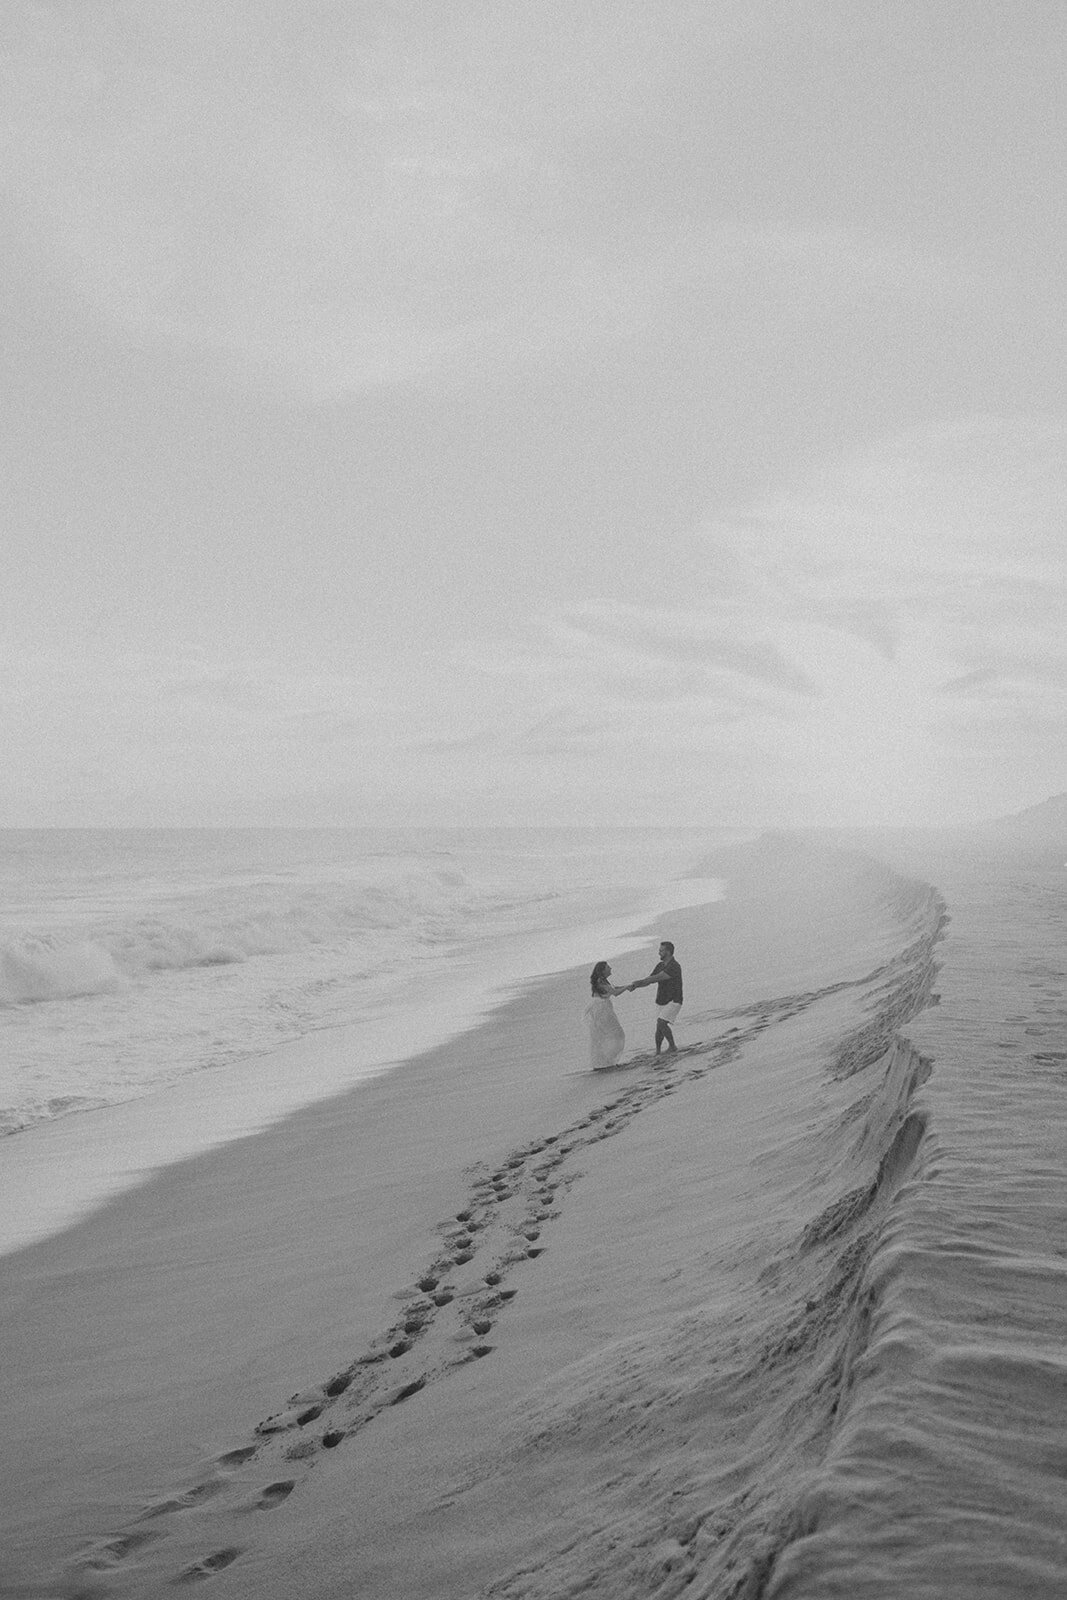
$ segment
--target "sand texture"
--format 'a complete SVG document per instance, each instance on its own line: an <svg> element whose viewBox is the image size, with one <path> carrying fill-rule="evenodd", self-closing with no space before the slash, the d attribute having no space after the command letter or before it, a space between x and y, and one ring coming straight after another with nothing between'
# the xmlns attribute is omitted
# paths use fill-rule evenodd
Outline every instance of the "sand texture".
<svg viewBox="0 0 1067 1600"><path fill-rule="evenodd" d="M670 917L688 985L676 1057L652 1059L649 990L616 1003L630 1039L620 1069L584 1072L583 972L537 982L474 1032L349 1095L164 1174L64 1235L1 1263L6 1432L3 1593L142 1596L198 1585L234 1597L443 1597L913 1595L1056 1594L1064 1575L1055 1436L1065 1272L1043 1232L1062 1223L1062 1188L1050 1182L1061 1134L1063 974L1051 954L1063 902L1042 902L1043 934L1026 895L995 949L987 930L1013 892L1009 868L953 868L950 892L853 853L772 840L722 857L728 901ZM1032 1127L1001 1100L1019 1047L1045 1094ZM1043 1166L1024 1194L1010 1168L1043 1142ZM662 928L615 975L643 974ZM1019 1006L994 1049L986 1012ZM960 1083L984 1051L1002 1077Z"/></svg>

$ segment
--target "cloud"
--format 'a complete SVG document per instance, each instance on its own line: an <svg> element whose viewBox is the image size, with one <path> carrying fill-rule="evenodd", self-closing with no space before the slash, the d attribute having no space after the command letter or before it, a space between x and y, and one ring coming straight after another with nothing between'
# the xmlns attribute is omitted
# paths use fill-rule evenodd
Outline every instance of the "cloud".
<svg viewBox="0 0 1067 1600"><path fill-rule="evenodd" d="M500 746L519 757L614 753L618 758L652 743L658 749L707 751L734 727L776 727L802 716L817 694L813 684L770 645L718 637L700 614L604 601L590 601L532 620L525 636L459 651L464 668L497 680L516 718L531 714L523 732Z"/></svg>
<svg viewBox="0 0 1067 1600"><path fill-rule="evenodd" d="M1062 533L1067 509L1067 425L1055 418L972 417L888 439L862 455L820 465L808 481L768 499L734 529L717 523L711 531L717 579L723 545L731 547L734 582L728 609L740 627L739 598L750 621L791 630L796 656L824 691L840 751L863 747L863 722L880 719L887 737L911 743L916 776L934 769L934 753L951 720L957 743L969 728L976 739L1008 710L1020 719L1058 717L1067 735L1062 618L1067 607L1067 565ZM757 585L761 574L768 592L761 604ZM953 699L960 709L950 717L945 704Z"/></svg>
<svg viewBox="0 0 1067 1600"><path fill-rule="evenodd" d="M824 463L809 479L766 499L733 523L725 520L708 526L709 567L720 576L724 555L731 602L765 610L798 609L824 626L867 640L891 661L913 627L937 628L955 647L968 630L994 626L998 641L1053 629L1064 582L1063 524L1067 509L1067 427L1059 419L978 417L902 435L858 456Z"/></svg>
<svg viewBox="0 0 1067 1600"><path fill-rule="evenodd" d="M161 700L185 701L206 706L247 705L251 700L261 705L264 701L262 688L234 672L228 671L218 675L206 675L166 681L160 685L157 692Z"/></svg>
<svg viewBox="0 0 1067 1600"><path fill-rule="evenodd" d="M17 823L43 794L105 797L139 782L165 809L178 772L192 809L213 795L211 814L259 815L296 781L313 794L404 795L425 816L450 803L461 816L468 800L494 819L580 816L606 798L618 818L660 815L666 781L676 819L700 817L704 790L716 816L746 818L758 798L762 816L844 819L992 812L1032 798L1031 784L1063 788L1067 733L1067 662L1062 625L1067 593L1061 533L1067 482L1067 429L1043 419L965 419L818 465L809 477L708 521L690 537L675 539L684 603L669 605L604 595L545 609L524 623L487 617L483 634L405 665L369 656L365 668L335 672L233 653L78 658L11 655L0 684L8 815Z"/></svg>
<svg viewBox="0 0 1067 1600"><path fill-rule="evenodd" d="M422 738L411 741L408 747L412 752L433 756L465 756L473 753L490 751L499 746L501 737L490 729L480 729L475 732L454 737L446 736Z"/></svg>
<svg viewBox="0 0 1067 1600"><path fill-rule="evenodd" d="M702 323L764 337L767 325L881 298L956 302L984 289L964 262L940 259L902 237L834 226L771 226L691 208L683 188L670 223L633 182L633 119L656 78L668 96L687 70L684 46L637 6L626 7L625 27L605 9L579 27L566 7L531 18L486 12L432 16L377 6L369 16L321 4L297 10L236 0L194 0L176 9L105 0L91 8L49 9L17 0L8 9L0 82L0 184L8 195L11 245L26 272L45 273L132 336L192 349L251 374L281 373L311 396L423 378L444 370L553 359L643 333L682 300ZM659 115L644 131L649 169L675 170ZM680 20L700 35L711 25L695 5ZM750 27L738 7L728 32ZM630 192L622 227L616 196Z"/></svg>
<svg viewBox="0 0 1067 1600"><path fill-rule="evenodd" d="M1067 749L1067 658L1061 638L1067 595L1062 529L1067 499L1067 427L1053 419L968 417L886 440L859 455L824 461L808 478L704 525L704 558L688 540L684 607L594 597L533 620L525 632L466 654L469 667L500 683L517 714L549 705L530 740L543 753L612 763L634 783L631 752L655 749L682 771L703 755L717 783L734 784L744 771L763 793L791 794L791 806L814 815L938 815L945 802L946 756L989 749L988 731L1014 720L1013 751L1030 751L1020 770L1047 771L1051 748ZM982 794L974 793L973 815L983 810Z"/></svg>
<svg viewBox="0 0 1067 1600"><path fill-rule="evenodd" d="M896 610L889 602L868 597L858 597L828 612L825 619L829 625L870 645L888 661L892 662L896 657L901 641L901 620Z"/></svg>
<svg viewBox="0 0 1067 1600"><path fill-rule="evenodd" d="M1035 707L1043 701L1052 702L1061 697L1067 705L1067 651L1054 655L999 656L995 665L985 665L938 685L935 692L941 695L978 700L988 703L1015 700L1027 700Z"/></svg>
<svg viewBox="0 0 1067 1600"><path fill-rule="evenodd" d="M6 692L0 704L12 740L33 739L35 721L46 707L64 759L70 750L115 757L134 763L148 746L175 745L190 751L239 744L261 748L276 759L279 746L308 741L358 726L376 731L385 701L381 685L356 675L291 669L271 660L211 661L117 654L104 658L25 656L6 664Z"/></svg>
<svg viewBox="0 0 1067 1600"><path fill-rule="evenodd" d="M999 674L996 668L988 667L978 669L947 681L936 686L935 693L945 695L971 695L990 686L999 680Z"/></svg>
<svg viewBox="0 0 1067 1600"><path fill-rule="evenodd" d="M563 616L562 625L579 635L616 645L629 662L639 658L652 667L673 668L676 664L702 666L789 693L814 696L820 691L807 675L789 662L775 645L766 641L745 641L721 637L706 617L694 613L654 608L590 603ZM714 681L711 673L702 681ZM691 684L701 680L688 677Z"/></svg>
<svg viewBox="0 0 1067 1600"><path fill-rule="evenodd" d="M644 274L623 261L608 265L552 224L563 177L540 148L535 116L518 117L493 69L509 65L491 40L485 74L464 58L478 39L474 22L436 29L380 7L371 21L319 4L302 13L233 0L198 0L171 11L113 1L64 13L24 3L10 7L0 78L3 141L0 180L12 207L12 235L27 267L69 285L108 320L160 341L231 357L253 368L276 366L319 393L416 378L464 357L475 361L533 355L611 337L630 324Z"/></svg>

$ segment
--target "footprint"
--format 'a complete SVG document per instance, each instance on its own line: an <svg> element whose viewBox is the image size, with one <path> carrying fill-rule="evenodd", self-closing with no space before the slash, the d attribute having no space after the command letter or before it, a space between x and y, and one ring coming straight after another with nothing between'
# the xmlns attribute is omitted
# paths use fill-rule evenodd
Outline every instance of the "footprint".
<svg viewBox="0 0 1067 1600"><path fill-rule="evenodd" d="M210 1480L194 1486L180 1494L147 1508L140 1520L148 1520L164 1515L188 1509L220 1493L225 1485L216 1480Z"/></svg>
<svg viewBox="0 0 1067 1600"><path fill-rule="evenodd" d="M399 1404L418 1392L425 1386L426 1376L420 1376L397 1391L390 1402L391 1405Z"/></svg>
<svg viewBox="0 0 1067 1600"><path fill-rule="evenodd" d="M181 1584L202 1581L223 1570L237 1560L242 1552L240 1548L230 1547L213 1553L202 1560L186 1568L175 1578L174 1583Z"/></svg>
<svg viewBox="0 0 1067 1600"><path fill-rule="evenodd" d="M314 1456L319 1445L313 1438L305 1438L290 1445L284 1453L286 1459L292 1461L300 1461L307 1460Z"/></svg>
<svg viewBox="0 0 1067 1600"><path fill-rule="evenodd" d="M284 1502L292 1492L295 1486L295 1480L279 1480L267 1486L262 1492L260 1498L256 1504L256 1509L265 1510L272 1509Z"/></svg>
<svg viewBox="0 0 1067 1600"><path fill-rule="evenodd" d="M465 1208L438 1226L437 1256L416 1282L425 1299L415 1300L414 1288L401 1289L394 1297L403 1307L398 1321L330 1380L292 1397L285 1408L256 1426L257 1436L292 1430L284 1457L302 1461L351 1437L385 1407L404 1402L425 1387L433 1374L424 1373L392 1391L378 1387L370 1370L408 1353L417 1339L442 1330L434 1311L459 1297L470 1343L460 1361L485 1357L495 1348L486 1341L496 1316L519 1291L500 1287L512 1264L542 1255L542 1224L559 1215L563 1199L582 1173L560 1170L570 1153L622 1130L635 1115L677 1085L657 1082L653 1090L629 1091L586 1116L583 1121L511 1154L500 1168L472 1182ZM144 1512L148 1518L195 1505L227 1487L226 1469L236 1469L253 1460L261 1446L254 1443L218 1456L216 1477ZM448 1286L454 1268L470 1262L481 1245L489 1243L492 1228L511 1236L493 1268L482 1279L491 1292L487 1295L478 1282ZM364 1412L347 1427L328 1426L322 1434L296 1434L320 1418L331 1402L350 1390L364 1399ZM172 1581L182 1583L200 1581L221 1571L243 1553L239 1547L226 1547L194 1562ZM244 1510L271 1509L285 1502L301 1478L275 1481L245 1503ZM99 1549L97 1560L115 1567L151 1535L118 1537ZM685 1076L699 1077L706 1068L698 1068ZM1063 1060L1049 1050L1042 1059ZM523 1205L513 1208L504 1204L514 1198Z"/></svg>
<svg viewBox="0 0 1067 1600"><path fill-rule="evenodd" d="M90 1570L103 1570L113 1567L159 1536L151 1532L126 1534L116 1537L100 1548L82 1564Z"/></svg>
<svg viewBox="0 0 1067 1600"><path fill-rule="evenodd" d="M275 1414L263 1420L256 1425L254 1430L257 1435L268 1436L288 1430L296 1425L296 1420L290 1411Z"/></svg>

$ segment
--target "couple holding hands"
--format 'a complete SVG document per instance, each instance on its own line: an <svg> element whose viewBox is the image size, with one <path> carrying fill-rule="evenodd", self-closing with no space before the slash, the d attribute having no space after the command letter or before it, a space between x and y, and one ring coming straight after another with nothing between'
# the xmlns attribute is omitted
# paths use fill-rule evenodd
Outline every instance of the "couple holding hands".
<svg viewBox="0 0 1067 1600"><path fill-rule="evenodd" d="M657 987L655 1000L657 1015L655 1038L655 1052L657 1057L665 1046L668 1053L676 1050L671 1025L680 1011L683 997L681 968L674 956L674 945L669 940L660 943L658 964L648 976L617 988L611 984L611 965L605 961L598 961L590 976L592 999L584 1014L589 1025L591 1066L595 1071L616 1065L624 1047L625 1034L612 1005L613 997L655 983Z"/></svg>

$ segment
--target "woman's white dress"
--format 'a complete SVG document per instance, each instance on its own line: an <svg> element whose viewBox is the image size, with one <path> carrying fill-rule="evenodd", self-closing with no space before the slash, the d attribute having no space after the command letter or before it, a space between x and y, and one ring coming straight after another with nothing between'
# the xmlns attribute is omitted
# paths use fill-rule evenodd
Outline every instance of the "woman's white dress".
<svg viewBox="0 0 1067 1600"><path fill-rule="evenodd" d="M625 1038L623 1029L614 1011L612 999L609 995L594 995L584 1014L588 1024L590 1037L590 1064L593 1069L609 1067L617 1062L624 1048Z"/></svg>

